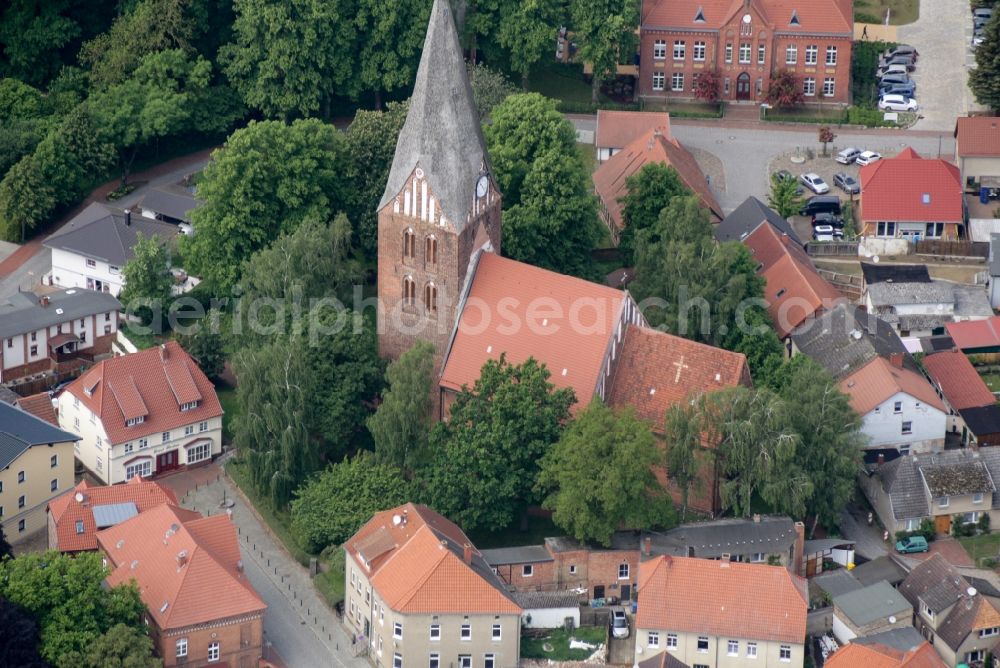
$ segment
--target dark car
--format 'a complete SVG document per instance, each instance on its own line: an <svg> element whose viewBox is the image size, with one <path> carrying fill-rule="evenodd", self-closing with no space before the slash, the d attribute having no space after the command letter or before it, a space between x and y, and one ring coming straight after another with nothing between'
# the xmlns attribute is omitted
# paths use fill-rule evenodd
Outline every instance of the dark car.
<svg viewBox="0 0 1000 668"><path fill-rule="evenodd" d="M841 205L840 198L835 195L823 195L812 197L804 204L799 215L808 216L813 216L819 213L831 213L839 216L841 213Z"/></svg>
<svg viewBox="0 0 1000 668"><path fill-rule="evenodd" d="M905 54L910 55L915 59L920 55L913 46L905 44L900 44L885 51L882 58L891 58L897 55Z"/></svg>
<svg viewBox="0 0 1000 668"><path fill-rule="evenodd" d="M844 172L836 172L833 177L833 181L834 185L846 193L851 194L860 194L860 186L858 182L855 178Z"/></svg>
<svg viewBox="0 0 1000 668"><path fill-rule="evenodd" d="M913 71L915 68L915 58L908 54L899 54L889 58L883 59L880 63L880 67L884 68L890 65L902 65L906 67L907 71Z"/></svg>
<svg viewBox="0 0 1000 668"><path fill-rule="evenodd" d="M891 73L881 77L879 84L880 87L886 87L892 85L906 84L912 81L906 73Z"/></svg>
<svg viewBox="0 0 1000 668"><path fill-rule="evenodd" d="M879 95L880 97L885 95L896 94L912 98L916 98L916 84L912 79L909 83L901 84L894 84L881 87L879 91Z"/></svg>
<svg viewBox="0 0 1000 668"><path fill-rule="evenodd" d="M822 213L818 213L812 217L812 225L814 229L819 227L828 226L836 230L840 230L844 228L845 225L844 220L832 213L824 212Z"/></svg>

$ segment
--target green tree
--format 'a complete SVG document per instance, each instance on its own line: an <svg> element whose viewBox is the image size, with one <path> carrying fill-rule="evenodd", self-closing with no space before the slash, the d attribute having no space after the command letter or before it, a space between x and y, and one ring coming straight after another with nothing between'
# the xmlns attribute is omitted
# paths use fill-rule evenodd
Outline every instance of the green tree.
<svg viewBox="0 0 1000 668"><path fill-rule="evenodd" d="M800 187L796 179L781 179L775 174L771 174L771 188L768 197L768 205L784 218L799 214L803 204L802 196L798 193Z"/></svg>
<svg viewBox="0 0 1000 668"><path fill-rule="evenodd" d="M81 668L162 668L163 661L153 655L153 640L141 630L119 623L97 638L95 642L82 653L73 653L60 661L64 665L70 665Z"/></svg>
<svg viewBox="0 0 1000 668"><path fill-rule="evenodd" d="M122 270L124 285L120 298L126 310L138 314L145 324L152 322L153 313L157 310L165 314L172 297L171 291L174 281L169 269L169 261L163 239L155 236L145 237L140 232L133 248L133 258L126 263Z"/></svg>
<svg viewBox="0 0 1000 668"><path fill-rule="evenodd" d="M521 75L522 86L526 91L529 76L532 67L550 52L555 42L559 27L565 23L564 8L561 2L550 0L508 0L503 6L505 10L499 23L497 37L498 42L509 52L511 68Z"/></svg>
<svg viewBox="0 0 1000 668"><path fill-rule="evenodd" d="M100 637L120 623L135 629L142 635L146 633L142 620L145 609L135 584L106 588L104 582L107 572L99 553L89 552L72 555L50 551L43 553L26 553L14 559L0 561L0 596L23 608L37 620L42 638L40 654L59 668L81 665L73 661L74 657L84 655Z"/></svg>
<svg viewBox="0 0 1000 668"><path fill-rule="evenodd" d="M433 393L435 389L434 346L428 342L419 341L388 366L385 377L387 389L377 410L368 420L367 425L375 445L375 452L379 460L391 464L404 471L411 472L425 464L428 458L428 439L433 418Z"/></svg>
<svg viewBox="0 0 1000 668"><path fill-rule="evenodd" d="M975 50L976 67L969 70L969 85L978 103L985 105L995 111L1000 110L1000 11L996 11L984 27L983 36L983 41Z"/></svg>
<svg viewBox="0 0 1000 668"><path fill-rule="evenodd" d="M691 191L682 182L675 168L663 163L648 163L637 172L628 177L626 181L627 194L621 199L623 227L619 243L619 248L626 266L633 266L634 262L635 241L640 231L653 227L659 219L661 211L669 204L674 197L692 195Z"/></svg>
<svg viewBox="0 0 1000 668"><path fill-rule="evenodd" d="M504 195L504 205L509 208L521 202L523 182L534 164L540 157L554 151L568 157L575 155L575 132L572 125L556 108L556 102L536 93L526 93L509 96L493 109L491 123L484 128L495 177L500 190Z"/></svg>
<svg viewBox="0 0 1000 668"><path fill-rule="evenodd" d="M230 135L224 147L215 152L198 185L198 194L206 203L193 211L192 219L196 234L185 240L185 256L193 273L208 281L218 294L226 292L236 282L242 263L255 252L269 245L283 233L291 233L306 220L331 221L346 201L342 166L346 160L342 135L332 126L310 119L296 121L289 125L276 121L254 122Z"/></svg>
<svg viewBox="0 0 1000 668"><path fill-rule="evenodd" d="M195 361L208 378L214 382L224 372L226 357L222 337L218 331L214 330L211 321L217 321L218 317L217 312L203 319L191 333L180 337L179 341L184 349Z"/></svg>
<svg viewBox="0 0 1000 668"><path fill-rule="evenodd" d="M319 3L308 0L235 0L234 7L236 16L233 28L235 41L221 50L220 57L228 77L247 105L261 110L266 117L287 120L295 116L311 116L320 113L328 119L330 115L330 100L335 90L350 84L358 69L356 39L365 39L362 34L356 35L353 24L357 3L351 0L335 0Z"/></svg>
<svg viewBox="0 0 1000 668"><path fill-rule="evenodd" d="M401 470L386 462L380 462L370 453L362 451L355 456L333 465L311 478L296 491L291 506L291 528L311 551L318 552L329 546L342 544L377 512L397 506L410 500L409 484L404 478Z"/></svg>
<svg viewBox="0 0 1000 668"><path fill-rule="evenodd" d="M794 107L802 104L804 100L803 83L793 71L786 69L780 69L772 75L765 98L768 103L776 107Z"/></svg>
<svg viewBox="0 0 1000 668"><path fill-rule="evenodd" d="M10 169L0 183L0 234L4 240L23 243L26 239L27 233L46 221L57 205L54 187L46 178L33 154L24 157Z"/></svg>
<svg viewBox="0 0 1000 668"><path fill-rule="evenodd" d="M474 99L479 113L480 121L486 123L494 107L500 104L509 96L518 93L517 89L503 73L498 70L492 69L482 63L468 64L468 72Z"/></svg>
<svg viewBox="0 0 1000 668"><path fill-rule="evenodd" d="M0 174L4 174L22 158L32 152L53 123L50 105L40 91L16 79L8 77L0 79Z"/></svg>
<svg viewBox="0 0 1000 668"><path fill-rule="evenodd" d="M429 504L458 523L467 531L479 528L495 531L507 527L541 497L535 488L541 459L561 435L575 397L571 388L556 389L548 380L550 373L532 358L519 365L511 365L502 355L499 360L490 360L483 367L474 387L462 389L452 406L450 420L436 424L430 440L433 459L421 473Z"/></svg>
<svg viewBox="0 0 1000 668"><path fill-rule="evenodd" d="M636 529L670 528L676 521L671 500L657 480L652 467L661 460L660 450L648 424L636 418L632 409L617 414L596 398L569 425L562 436L542 458L538 487L548 493L542 507L552 510L554 523L578 540L610 546L613 533L621 528Z"/></svg>
<svg viewBox="0 0 1000 668"><path fill-rule="evenodd" d="M634 47L634 31L639 22L638 10L640 4L629 0L569 0L570 18L575 40L579 43L578 59L592 64L593 70L592 103L597 103L601 84L616 75L620 54L629 54Z"/></svg>
<svg viewBox="0 0 1000 668"><path fill-rule="evenodd" d="M702 463L698 456L702 442L702 435L705 428L702 421L703 399L693 402L673 403L665 415L664 426L664 440L666 447L664 459L669 477L677 486L681 495L681 521L686 518L690 492L697 491Z"/></svg>
<svg viewBox="0 0 1000 668"><path fill-rule="evenodd" d="M358 67L350 73L349 89L356 97L359 92L370 91L374 93L377 109L382 107L382 94L394 92L411 86L415 78L429 19L432 0L412 0L408 2L386 2L382 0L357 0L357 8L353 18L359 41L356 50Z"/></svg>
<svg viewBox="0 0 1000 668"><path fill-rule="evenodd" d="M3 598L0 598L0 665L9 666L17 666L21 668L49 668L49 664L43 660L39 654L39 635L38 626L34 618L19 606Z"/></svg>
<svg viewBox="0 0 1000 668"><path fill-rule="evenodd" d="M62 64L61 50L80 35L80 26L67 14L71 3L67 0L11 0L0 18L0 43L3 47L5 70L17 78L30 84L43 84L55 75Z"/></svg>
<svg viewBox="0 0 1000 668"><path fill-rule="evenodd" d="M583 168L575 151L568 154L552 150L536 158L522 182L521 202L508 207L503 220L504 254L517 260L567 274L594 279L596 269L590 253L601 239L601 224L598 218L596 200L591 191L589 179Z"/></svg>

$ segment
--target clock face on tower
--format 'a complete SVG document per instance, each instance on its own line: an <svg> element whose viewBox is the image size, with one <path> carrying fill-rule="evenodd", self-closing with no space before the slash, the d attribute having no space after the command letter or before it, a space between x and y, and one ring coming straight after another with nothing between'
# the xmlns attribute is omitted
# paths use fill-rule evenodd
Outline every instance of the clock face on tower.
<svg viewBox="0 0 1000 668"><path fill-rule="evenodd" d="M488 192L489 186L489 181L488 177L484 173L479 179L476 186L476 196L480 198L485 197Z"/></svg>

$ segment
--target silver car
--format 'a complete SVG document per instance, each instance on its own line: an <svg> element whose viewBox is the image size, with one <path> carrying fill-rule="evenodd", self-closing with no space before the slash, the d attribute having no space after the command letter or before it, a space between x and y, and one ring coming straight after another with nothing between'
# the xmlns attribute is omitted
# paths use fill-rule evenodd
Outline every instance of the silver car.
<svg viewBox="0 0 1000 668"><path fill-rule="evenodd" d="M841 164L848 165L854 163L859 155L861 154L861 150L853 147L848 147L839 152L835 158L835 161Z"/></svg>
<svg viewBox="0 0 1000 668"><path fill-rule="evenodd" d="M833 181L834 185L843 191L848 194L860 194L860 186L857 180L853 177L845 172L836 172L833 177Z"/></svg>
<svg viewBox="0 0 1000 668"><path fill-rule="evenodd" d="M627 617L624 608L617 606L611 609L610 625L612 634L614 638L628 638L629 634L629 629Z"/></svg>

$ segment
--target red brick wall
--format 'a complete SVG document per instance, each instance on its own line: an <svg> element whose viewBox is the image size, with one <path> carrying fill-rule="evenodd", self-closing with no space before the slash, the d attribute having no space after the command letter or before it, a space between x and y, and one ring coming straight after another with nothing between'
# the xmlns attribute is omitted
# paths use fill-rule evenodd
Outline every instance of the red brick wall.
<svg viewBox="0 0 1000 668"><path fill-rule="evenodd" d="M514 585L519 591L544 591L574 589L580 587L587 589L586 598L596 598L595 588L604 587L604 597L621 597L622 585L631 585L633 594L637 580L639 557L638 536L635 550L620 550L584 549L550 553L554 561L533 564L533 576L523 577L523 564L502 565L497 568L498 574L506 583ZM629 565L628 578L618 579L619 567L623 562Z"/></svg>
<svg viewBox="0 0 1000 668"><path fill-rule="evenodd" d="M263 616L249 619L243 618L219 625L203 626L187 629L154 633L154 642L157 652L163 659L165 668L180 665L194 666L217 665L227 665L233 668L251 668L256 666L258 660L262 655L263 629ZM176 656L176 643L179 638L186 638L188 642L188 652L185 663L180 663ZM209 664L207 660L209 644L214 641L220 642L220 654L219 663ZM155 625L151 624L149 629L154 630ZM241 643L245 638L247 643Z"/></svg>
<svg viewBox="0 0 1000 668"><path fill-rule="evenodd" d="M514 585L520 591L547 591L559 589L555 562L532 563L532 576L523 576L523 564L514 564L504 565L497 568L498 575L508 584Z"/></svg>

